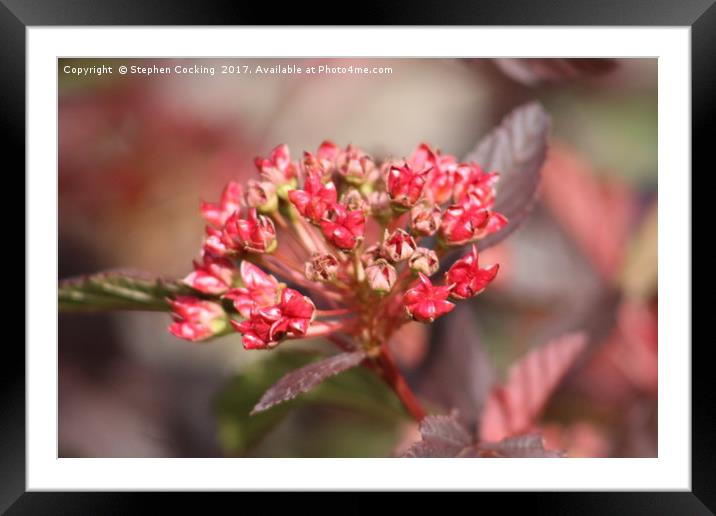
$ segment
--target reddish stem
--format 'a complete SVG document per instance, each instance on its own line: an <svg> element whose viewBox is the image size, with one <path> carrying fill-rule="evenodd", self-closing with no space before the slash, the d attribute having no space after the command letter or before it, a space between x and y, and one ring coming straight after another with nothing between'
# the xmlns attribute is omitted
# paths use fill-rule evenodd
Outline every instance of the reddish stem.
<svg viewBox="0 0 716 516"><path fill-rule="evenodd" d="M403 222L405 217L408 212L404 213L402 213L392 219L389 223L387 227L388 231L391 233L396 229L403 226L404 222Z"/></svg>
<svg viewBox="0 0 716 516"><path fill-rule="evenodd" d="M342 309L324 310L316 310L316 317L331 317L344 315L354 313L354 310L347 308L340 308Z"/></svg>
<svg viewBox="0 0 716 516"><path fill-rule="evenodd" d="M354 318L355 319L348 319L340 321L330 322L316 322L312 324L304 336L299 338L308 338L313 337L326 336L339 331L346 330L355 325L358 320Z"/></svg>
<svg viewBox="0 0 716 516"><path fill-rule="evenodd" d="M343 351L355 351L355 347L351 341L345 339L338 335L334 334L330 334L325 336L325 338L334 344Z"/></svg>
<svg viewBox="0 0 716 516"><path fill-rule="evenodd" d="M297 261L293 258L287 255L276 250L271 254L266 256L281 262L284 267L289 268L293 271L300 275L303 275L303 266Z"/></svg>
<svg viewBox="0 0 716 516"><path fill-rule="evenodd" d="M398 368L387 347L388 346L382 346L380 355L377 360L380 366L383 378L393 389L405 408L418 423L427 415L425 411Z"/></svg>
<svg viewBox="0 0 716 516"><path fill-rule="evenodd" d="M384 344L381 348L380 354L376 358L364 361L363 365L375 372L392 388L403 405L408 412L417 422L421 422L427 415L425 411L400 371L397 366L388 348ZM349 351L355 348L335 334L329 334L325 337L332 342L343 351Z"/></svg>
<svg viewBox="0 0 716 516"><path fill-rule="evenodd" d="M335 301L342 301L343 297L338 292L331 290L329 286L325 284L319 284L309 281L301 274L287 266L282 262L277 260L271 256L264 256L261 263L268 269L275 274L279 276L283 276L291 280L295 283L324 297L328 300Z"/></svg>

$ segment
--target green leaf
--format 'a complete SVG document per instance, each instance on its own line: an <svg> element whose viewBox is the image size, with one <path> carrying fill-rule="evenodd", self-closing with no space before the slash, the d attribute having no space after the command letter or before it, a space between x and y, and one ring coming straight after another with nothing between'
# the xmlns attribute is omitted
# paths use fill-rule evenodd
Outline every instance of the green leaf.
<svg viewBox="0 0 716 516"><path fill-rule="evenodd" d="M264 392L288 373L326 357L313 352L277 350L271 352L271 356L247 367L243 372L232 379L216 400L215 407L220 442L227 454L234 456L244 456L260 445L266 437L272 441L258 452L264 456L316 456L361 455L366 449L371 454L378 448L389 448L394 441L394 434L397 423L406 420L405 414L395 396L382 381L365 369L357 367L326 380L309 393L251 416L250 413ZM312 429L293 436L290 443L270 434L288 415L309 414L334 409L351 412L361 421L370 421L369 429L361 428L365 442L360 443L360 450L351 448L347 440L354 440L346 435L343 428L330 418L320 418L308 417ZM342 442L343 448L339 448L334 438ZM333 434L340 430L342 437Z"/></svg>
<svg viewBox="0 0 716 516"><path fill-rule="evenodd" d="M122 270L113 270L84 276L67 279L60 281L58 288L59 311L84 310L156 310L160 311L169 310L169 306L166 301L166 297L192 293L191 289L178 281L154 277L142 272Z"/></svg>

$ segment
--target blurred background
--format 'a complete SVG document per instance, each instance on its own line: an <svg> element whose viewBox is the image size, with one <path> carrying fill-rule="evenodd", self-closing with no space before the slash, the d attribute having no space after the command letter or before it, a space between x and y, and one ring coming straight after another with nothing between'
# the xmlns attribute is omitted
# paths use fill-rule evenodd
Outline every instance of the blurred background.
<svg viewBox="0 0 716 516"><path fill-rule="evenodd" d="M198 210L200 199L215 201L229 178L243 181L255 175L253 159L286 142L297 159L304 149L314 151L323 139L361 146L376 159L407 156L422 141L461 158L514 107L538 99L554 119L538 204L521 230L481 255L481 263L501 263L500 273L491 289L434 325L407 324L392 344L410 383L437 408L445 404L445 384L462 353L477 353L484 367L466 379L486 387L503 378L510 364L530 350L569 330L586 329L589 345L548 403L538 423L550 446L567 449L570 456L609 457L652 457L657 455L657 61L653 59L488 59L94 60L59 61L59 279L116 267L129 267L168 277L187 275L202 243L203 222ZM244 352L236 335L199 345L175 339L166 332L167 313L59 314L59 456L87 457L342 456L388 457L416 438L416 430L381 383L358 370L331 379L309 395L250 419L247 414L265 389L289 369L315 358L321 343L289 344L272 353ZM389 67L392 73L369 75L331 74L220 75L221 64ZM113 65L214 66L216 75L80 76L63 73L64 67Z"/></svg>

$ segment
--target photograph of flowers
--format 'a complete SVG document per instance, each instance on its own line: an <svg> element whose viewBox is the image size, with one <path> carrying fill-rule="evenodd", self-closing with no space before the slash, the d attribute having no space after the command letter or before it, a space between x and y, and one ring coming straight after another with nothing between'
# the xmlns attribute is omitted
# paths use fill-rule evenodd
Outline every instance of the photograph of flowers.
<svg viewBox="0 0 716 516"><path fill-rule="evenodd" d="M60 457L440 457L491 458L658 457L657 424L657 60L653 58L329 58L70 58L58 60L59 274L58 448Z"/></svg>

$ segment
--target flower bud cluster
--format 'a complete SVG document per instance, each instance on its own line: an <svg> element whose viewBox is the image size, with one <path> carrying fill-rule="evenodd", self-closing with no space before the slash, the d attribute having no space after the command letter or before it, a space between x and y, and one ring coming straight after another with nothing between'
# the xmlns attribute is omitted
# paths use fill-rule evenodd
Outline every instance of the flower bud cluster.
<svg viewBox="0 0 716 516"><path fill-rule="evenodd" d="M184 339L199 341L234 330L242 334L246 349L272 348L282 340L338 333L347 334L366 347L384 343L393 331L410 319L428 323L454 309L453 301L470 298L484 291L498 272L497 264L480 269L475 241L500 230L508 221L494 210L498 173L484 171L477 163L464 163L423 143L407 158L376 163L367 152L351 144L344 148L326 140L315 153L305 152L299 162L292 161L287 145L278 145L267 158L255 158L258 176L243 186L231 181L217 203L202 202L201 212L207 224L200 260L183 282L195 293L170 300L175 320L169 332ZM470 252L452 265L438 285L430 278L440 270L440 256L449 250L473 242Z"/></svg>

